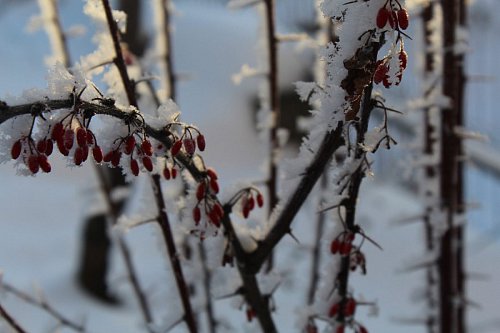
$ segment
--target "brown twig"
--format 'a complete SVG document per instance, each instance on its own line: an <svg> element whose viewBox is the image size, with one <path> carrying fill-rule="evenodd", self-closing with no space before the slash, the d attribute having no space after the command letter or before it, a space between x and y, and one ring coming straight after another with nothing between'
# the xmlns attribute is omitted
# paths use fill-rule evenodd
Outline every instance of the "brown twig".
<svg viewBox="0 0 500 333"><path fill-rule="evenodd" d="M68 327L78 332L85 332L85 327L72 321L68 319L55 309L44 299L38 300L33 297L14 287L10 285L3 281L1 288L7 292L12 294L26 302L43 310L48 313L57 320L58 320L61 325Z"/></svg>
<svg viewBox="0 0 500 333"><path fill-rule="evenodd" d="M27 333L27 331L23 329L11 315L6 311L4 307L0 304L0 316L5 319L6 322L18 333Z"/></svg>
<svg viewBox="0 0 500 333"><path fill-rule="evenodd" d="M189 291L183 273L179 258L179 254L177 251L170 226L170 225L161 188L160 178L159 175L153 175L152 178L153 189L158 209L158 222L162 232L168 251L170 260L174 273L175 278L185 313L184 318L190 332L193 333L197 332L197 327L194 315L191 306L189 295Z"/></svg>
<svg viewBox="0 0 500 333"><path fill-rule="evenodd" d="M266 183L269 198L268 209L268 216L270 216L273 210L278 203L277 188L278 177L277 173L276 156L280 147L277 133L281 115L280 112L280 106L278 80L278 41L276 37L275 24L275 0L264 0L266 27L269 72L267 73L270 104L270 108L272 123L269 130L270 149L268 170L269 174ZM267 273L273 269L273 253L269 252L268 261L265 269Z"/></svg>

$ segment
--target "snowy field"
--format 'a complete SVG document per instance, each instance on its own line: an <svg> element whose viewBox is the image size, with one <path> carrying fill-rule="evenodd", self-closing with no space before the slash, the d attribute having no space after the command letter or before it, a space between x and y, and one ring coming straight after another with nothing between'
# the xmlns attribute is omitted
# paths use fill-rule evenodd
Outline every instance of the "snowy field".
<svg viewBox="0 0 500 333"><path fill-rule="evenodd" d="M122 302L120 307L106 306L84 295L76 286L74 277L79 254L82 220L88 210L92 209L89 193L96 190L97 180L90 164L80 168L66 168L63 159L53 163L53 172L32 177L17 176L11 163L0 165L0 270L5 281L31 294L42 293L52 305L74 320L85 322L88 333L139 332L142 323L136 302L126 280L122 259L114 250L110 281ZM206 162L218 170L223 188L241 179L257 179L262 176L259 167L263 151L251 126L252 116L248 103L257 89L257 81L251 79L235 87L230 78L245 63L254 64L258 17L253 10L233 11L224 8L184 3L178 5L175 20L174 50L177 72L189 74L190 80L179 84L179 101L184 121L198 124L207 138ZM404 268L422 257L422 229L419 225L395 226L398 220L421 214L421 209L415 196L391 182L384 182L376 177L365 181L362 190L358 222L385 250L379 251L373 247L367 250L368 276L355 275L351 282L355 296L378 304L378 313L360 307L356 316L372 332L397 333L424 333L425 327L401 325L400 320L424 317L425 307L415 300L423 281L423 273L403 273ZM471 303L468 323L472 332L499 332L500 319L498 315L500 268L497 264L500 247L495 237L498 233L498 179L473 168L467 175L468 200L482 203L481 207L470 214L471 226L468 230L467 265L471 274L467 290ZM30 3L0 9L0 79L0 99L7 94L17 95L26 88L43 86L46 72L43 59L51 51L44 32L27 34L25 27L30 17L38 12L36 4ZM472 18L483 22L484 27L473 25L468 71L476 75L493 77L493 81L471 84L468 96L468 120L473 128L488 133L494 148L499 148L500 140L495 122L498 118L494 97L498 92L498 68L494 59L497 53L483 55L480 43L488 42L487 49L495 52L499 48L497 33L500 21L488 14L495 2L478 0ZM302 243L298 245L290 238L285 238L278 248L277 272L283 275L283 283L276 295L277 310L274 316L281 332L298 332L295 322L305 303L309 272L307 247L311 242L314 230L309 226L311 207L306 207L294 223L294 233ZM140 277L152 302L158 324L175 316L180 309L171 270L164 253L156 226L146 225L129 231L126 237L138 267ZM3 292L0 296L1 303L32 333L67 332L72 330L56 327L56 322L43 312ZM217 300L216 316L228 320L234 327L223 332L259 332L257 323L246 324L244 311L235 310L230 300ZM299 77L300 56L294 56L295 49L289 46L283 54L282 85L289 85ZM65 26L88 23L73 1L62 1L62 21ZM71 53L80 54L92 51L88 30L85 36L70 40ZM142 189L148 179L141 177L136 186L135 209L140 210L148 196ZM416 93L414 83L403 84L394 99L401 100ZM10 332L8 326L0 320L0 333ZM181 324L174 332L186 332ZM406 148L403 142L394 150Z"/></svg>

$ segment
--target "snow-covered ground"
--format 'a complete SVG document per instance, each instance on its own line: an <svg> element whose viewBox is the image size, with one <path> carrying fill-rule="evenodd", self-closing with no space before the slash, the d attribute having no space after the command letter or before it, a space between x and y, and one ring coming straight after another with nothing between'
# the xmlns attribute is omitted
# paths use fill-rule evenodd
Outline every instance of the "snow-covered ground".
<svg viewBox="0 0 500 333"><path fill-rule="evenodd" d="M114 253L111 281L123 303L120 307L105 306L85 296L74 284L74 275L79 253L82 219L89 207L88 193L95 190L96 182L92 167L67 168L64 161L58 160L53 166L53 172L35 177L16 176L11 164L0 165L0 267L5 281L34 295L40 289L51 304L76 321L84 320L90 333L138 332L141 324L138 308L126 280L122 261L118 254ZM252 116L248 101L257 89L257 81L250 79L235 87L230 76L238 71L243 63L255 64L255 46L258 17L253 10L231 11L224 8L185 4L178 4L178 14L175 18L174 50L177 71L190 74L191 80L179 84L179 101L185 121L196 123L204 132L207 138L206 162L218 169L224 187L240 179L258 179L261 175L260 169L262 150L251 126ZM423 326L402 326L396 322L398 318L417 318L424 313L423 305L415 302L414 293L423 284L422 273L401 273L402 269L422 257L422 229L418 224L395 227L397 220L420 214L418 202L412 194L391 184L383 183L375 178L364 183L360 200L359 223L372 238L382 245L383 251L372 248L367 252L368 276L354 276L352 282L355 297L377 302L380 312L375 316L361 306L356 317L372 332L426 332ZM479 304L481 309L471 307L469 315L471 332L497 332L499 295L496 285L500 278L500 271L495 264L500 248L492 234L483 233L497 223L495 214L483 185L489 186L488 193L498 193L498 181L476 170L468 173L469 199L476 202L485 202L482 208L470 214L473 225L468 231L467 263L470 272L485 275L478 280L472 273L467 292L471 301ZM50 53L50 47L43 32L27 35L24 28L30 16L38 13L35 3L0 9L0 38L7 47L0 48L0 96L19 93L26 88L44 85L45 72L43 58ZM312 240L311 217L302 212L294 223L294 233L302 243L298 245L290 238L285 238L278 248L277 270L286 271L283 284L276 294L277 311L274 316L282 332L296 332L297 311L304 307L308 267L308 253L302 249ZM157 320L161 322L160 314L175 313L179 307L169 265L165 258L154 226L149 225L130 230L126 238L131 247L143 282L156 308ZM30 333L55 332L55 322L44 313L5 293L0 300ZM218 300L216 310L217 316L227 318L234 326L235 332L256 332L257 323L247 324L244 312L232 309L230 301ZM473 106L487 113L487 122L491 124L499 117L491 115L495 108L491 103L495 94L470 88L469 101L478 100ZM63 24L68 27L74 23L87 24L78 5L66 0L62 5ZM483 64L481 47L474 44L469 70L478 74L498 75L489 71L497 67ZM292 47L283 53L283 82L298 80L297 59L288 59L293 53ZM71 40L71 50L76 54L90 51L92 47L87 36ZM484 117L476 119L470 111L468 117L475 130L483 130ZM486 26L487 36L493 38L498 21ZM411 95L413 87L402 85L403 96ZM9 332L8 327L0 321L0 332ZM483 29L472 30L472 36L482 33ZM180 325L176 331L183 332L184 328ZM493 5L485 0L484 6ZM70 332L63 328L57 332ZM488 15L483 9L479 14Z"/></svg>

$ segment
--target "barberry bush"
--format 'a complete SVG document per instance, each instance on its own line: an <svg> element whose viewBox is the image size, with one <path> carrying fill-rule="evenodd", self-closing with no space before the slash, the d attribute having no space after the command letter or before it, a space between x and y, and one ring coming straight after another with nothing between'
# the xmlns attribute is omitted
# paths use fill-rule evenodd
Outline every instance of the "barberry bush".
<svg viewBox="0 0 500 333"><path fill-rule="evenodd" d="M411 58L404 45L410 42L411 20L404 1L392 0L323 1L318 3L319 25L317 41L327 41L316 47L317 61L315 82L296 82L297 96L312 109L297 157L287 160L281 156L287 148L279 121L287 111L280 106L279 49L281 42L313 37L277 34L275 0L249 1L231 1L230 7L258 6L261 16L258 68L243 67L240 77L255 76L261 81L260 106L257 129L267 157L256 162L255 168L264 165L264 178L254 181L242 180L223 189L225 174L206 164L203 154L211 148L211 139L200 125L183 122L182 106L176 104L176 92L180 90L172 59L172 50L175 46L170 22L173 6L169 1L153 1L155 16L151 51L141 57L132 53L123 41L128 14L112 9L109 0L86 0L82 11L95 22L95 50L72 64L54 0L41 0L42 17L55 50L45 88L26 91L22 96L5 98L0 103L1 154L4 162L13 163L19 174L40 177L45 173L57 173L53 161L57 154L70 168L93 164L99 174L105 167L119 169L129 184L144 178L151 189L150 214L133 220L119 209L113 192L101 176L110 229L126 263L127 274L138 304L137 318L142 318L141 331L164 332L174 329L192 332L237 331L235 322L246 321L264 332L284 331L292 325L275 321L275 312L283 311L275 294L286 279L276 263L284 239L288 236L300 243L304 235L293 232L302 221L297 216L308 216L317 223L308 230L319 230L311 248L298 247L312 262L308 298L301 307L285 315L293 318L295 330L305 332L366 333L370 331L369 321L360 314L360 308L376 308L375 302L364 300L351 282L353 274L365 275L370 261L366 251L379 251L383 247L365 231L357 216L358 204L364 178L371 173L372 155L382 148L390 148L397 143L389 131L389 113L402 113L390 107L382 96L386 89L398 89ZM155 305L151 295L141 283L141 271L136 269L124 235L116 230L130 229L151 222L164 243L158 254L169 261L176 287L171 297L181 310L172 311ZM85 325L66 318L44 300L37 300L6 283L4 289L44 309L64 327L83 332ZM0 305L0 315L12 330L25 333L22 317L16 318ZM231 297L239 314L218 311L218 298ZM382 115L382 126L371 126L372 113L377 112ZM317 197L318 204L312 210L306 200ZM245 147L237 138L228 138L237 147ZM227 125L220 118L220 132Z"/></svg>

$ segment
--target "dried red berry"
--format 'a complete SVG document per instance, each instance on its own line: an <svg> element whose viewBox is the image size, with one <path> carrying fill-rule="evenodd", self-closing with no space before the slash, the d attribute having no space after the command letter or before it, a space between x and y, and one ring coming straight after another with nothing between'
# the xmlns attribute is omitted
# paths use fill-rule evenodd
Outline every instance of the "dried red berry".
<svg viewBox="0 0 500 333"><path fill-rule="evenodd" d="M153 154L153 147L151 143L148 139L145 139L142 141L141 148L145 155L150 156L154 155Z"/></svg>
<svg viewBox="0 0 500 333"><path fill-rule="evenodd" d="M17 140L13 145L11 149L11 155L12 159L16 160L20 155L21 153L22 148L22 144L20 140Z"/></svg>
<svg viewBox="0 0 500 333"><path fill-rule="evenodd" d="M214 205L213 209L214 209L219 218L222 218L224 215L224 211L221 205L217 202Z"/></svg>
<svg viewBox="0 0 500 333"><path fill-rule="evenodd" d="M83 149L81 147L77 147L75 150L74 155L74 162L77 166L82 164L83 160Z"/></svg>
<svg viewBox="0 0 500 333"><path fill-rule="evenodd" d="M399 54L400 65L401 69L405 70L407 66L408 56L408 55L406 51L402 50Z"/></svg>
<svg viewBox="0 0 500 333"><path fill-rule="evenodd" d="M32 155L28 157L28 161L27 162L29 170L34 174L36 174L39 170L39 162L37 156L33 155Z"/></svg>
<svg viewBox="0 0 500 333"><path fill-rule="evenodd" d="M250 211L250 210L246 204L244 206L243 204L242 213L242 214L245 219L248 218Z"/></svg>
<svg viewBox="0 0 500 333"><path fill-rule="evenodd" d="M128 136L125 141L125 148L124 150L125 154L130 155L133 151L134 150L136 141L134 137L132 136Z"/></svg>
<svg viewBox="0 0 500 333"><path fill-rule="evenodd" d="M403 8L397 11L397 21L398 19L399 26L402 30L406 30L408 28L409 24L409 15L406 9Z"/></svg>
<svg viewBox="0 0 500 333"><path fill-rule="evenodd" d="M214 208L212 208L212 209L208 214L210 222L216 226L216 227L220 227L220 218L218 214Z"/></svg>
<svg viewBox="0 0 500 333"><path fill-rule="evenodd" d="M176 140L172 146L171 151L172 156L174 156L178 154L182 146L182 141L178 140L177 142Z"/></svg>
<svg viewBox="0 0 500 333"><path fill-rule="evenodd" d="M55 141L56 141L63 136L64 132L64 129L62 123L56 123L53 128L51 138Z"/></svg>
<svg viewBox="0 0 500 333"><path fill-rule="evenodd" d="M132 173L134 176L138 176L139 172L139 166L137 160L133 159L131 159L131 163L130 165Z"/></svg>
<svg viewBox="0 0 500 333"><path fill-rule="evenodd" d="M380 8L377 15L376 22L377 27L381 29L384 28L390 16L390 12L386 9L388 8L382 7L384 8Z"/></svg>
<svg viewBox="0 0 500 333"><path fill-rule="evenodd" d="M173 179L175 179L177 175L177 170L176 168L172 168L171 171L172 180Z"/></svg>
<svg viewBox="0 0 500 333"><path fill-rule="evenodd" d="M193 210L193 218L195 222L196 225L198 225L201 219L201 212L199 207L197 205Z"/></svg>
<svg viewBox="0 0 500 333"><path fill-rule="evenodd" d="M329 311L329 317L335 317L337 315L339 311L339 307L340 307L338 303L336 303L332 305Z"/></svg>
<svg viewBox="0 0 500 333"><path fill-rule="evenodd" d="M376 68L376 69L374 73L373 80L375 84L378 84L384 80L389 70L389 67L382 63Z"/></svg>
<svg viewBox="0 0 500 333"><path fill-rule="evenodd" d="M198 148L200 151L204 151L206 146L205 138L204 135L200 134L199 134L196 139L198 147Z"/></svg>
<svg viewBox="0 0 500 333"><path fill-rule="evenodd" d="M87 146L87 132L85 128L81 127L79 127L76 132L76 137L78 146L82 147Z"/></svg>
<svg viewBox="0 0 500 333"><path fill-rule="evenodd" d="M105 162L111 162L114 152L115 151L112 151L108 152L108 153L104 155L103 160Z"/></svg>
<svg viewBox="0 0 500 333"><path fill-rule="evenodd" d="M49 163L46 155L39 155L38 158L38 162L41 169L46 173L52 172L51 171L51 167L50 163Z"/></svg>
<svg viewBox="0 0 500 333"><path fill-rule="evenodd" d="M186 138L185 140L184 138L183 144L186 151L189 155L193 155L195 152L196 148L196 144L194 140L190 138Z"/></svg>
<svg viewBox="0 0 500 333"><path fill-rule="evenodd" d="M142 158L142 162L145 168L150 172L153 170L153 166L151 158L147 156L145 156Z"/></svg>
<svg viewBox="0 0 500 333"><path fill-rule="evenodd" d="M97 163L101 163L103 159L103 154L101 148L99 146L95 146L92 150L92 152L94 159Z"/></svg>
<svg viewBox="0 0 500 333"><path fill-rule="evenodd" d="M197 200L200 201L205 197L206 187L205 182L201 182L198 186L197 188L196 195Z"/></svg>
<svg viewBox="0 0 500 333"><path fill-rule="evenodd" d="M74 141L74 131L70 129L67 129L64 133L63 141L66 149L69 150L73 147Z"/></svg>
<svg viewBox="0 0 500 333"><path fill-rule="evenodd" d="M352 249L352 244L347 242L343 242L340 244L339 253L342 255L349 255Z"/></svg>
<svg viewBox="0 0 500 333"><path fill-rule="evenodd" d="M163 171L163 175L166 180L170 180L171 176L170 171L168 167L165 167Z"/></svg>

